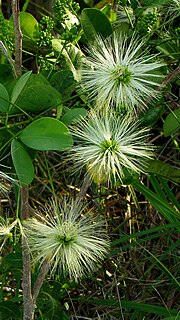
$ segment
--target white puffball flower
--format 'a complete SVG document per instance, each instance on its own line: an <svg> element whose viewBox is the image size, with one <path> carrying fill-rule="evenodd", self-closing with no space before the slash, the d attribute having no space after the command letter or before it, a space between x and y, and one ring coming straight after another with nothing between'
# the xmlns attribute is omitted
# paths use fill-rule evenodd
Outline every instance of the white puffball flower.
<svg viewBox="0 0 180 320"><path fill-rule="evenodd" d="M83 94L87 93L89 99L96 101L96 105L100 108L114 106L119 109L123 108L131 112L136 112L135 106L140 109L143 109L147 106L145 101L149 98L153 98L158 94L154 87L159 86L159 79L163 77L155 71L165 64L155 60L156 55L145 54L143 49L144 41L138 41L134 35L130 40L125 35L114 32L112 35L105 39L98 35L94 44L90 44L88 51L87 49L88 56L84 58L80 72L81 78L81 90Z"/></svg>
<svg viewBox="0 0 180 320"><path fill-rule="evenodd" d="M131 115L127 115L124 117L112 113L108 114L91 112L88 117L81 119L78 124L74 125L70 129L75 141L75 145L68 151L67 160L72 162L73 171L79 171L84 167L93 180L98 183L106 183L109 185L115 184L118 178L123 185L124 170L132 171L137 173L146 172L146 168L147 160L152 158L153 154L153 146L148 141L148 133L149 129L145 128L140 128L140 123L133 119Z"/></svg>
<svg viewBox="0 0 180 320"><path fill-rule="evenodd" d="M26 240L33 258L34 263L40 262L40 264L46 261L48 262L52 274L57 271L66 275L75 280L93 271L105 257L109 247L109 242L105 227L103 220L94 219L92 211L90 216L87 211L86 214L82 203L73 199L69 200L69 201L65 198L62 204L61 203L57 209L53 201L44 207L45 217L39 216L39 219L30 219L25 224L25 230Z"/></svg>

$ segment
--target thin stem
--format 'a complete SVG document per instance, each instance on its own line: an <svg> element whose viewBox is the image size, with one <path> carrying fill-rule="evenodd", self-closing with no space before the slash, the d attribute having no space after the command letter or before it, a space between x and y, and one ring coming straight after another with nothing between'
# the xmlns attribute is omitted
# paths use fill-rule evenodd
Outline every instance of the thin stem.
<svg viewBox="0 0 180 320"><path fill-rule="evenodd" d="M133 29L134 29L134 25L133 24L130 16L126 6L124 6L124 9L129 21L132 28Z"/></svg>
<svg viewBox="0 0 180 320"><path fill-rule="evenodd" d="M25 235L22 233L22 248L23 270L23 277L22 281L23 291L23 304L24 308L23 313L23 320L34 320L34 314L35 306L33 302L31 290L31 269L30 256L29 249L27 244ZM16 77L20 77L22 74L22 34L20 24L20 15L19 0L12 0L12 10L14 23L15 41L15 69ZM29 198L29 186L22 186L20 190L21 196L21 220L28 220L29 204L28 206Z"/></svg>
<svg viewBox="0 0 180 320"><path fill-rule="evenodd" d="M15 68L17 77L21 76L22 74L22 34L20 25L20 21L19 14L20 16L19 1L17 0L12 0L12 10L14 23L15 39Z"/></svg>
<svg viewBox="0 0 180 320"><path fill-rule="evenodd" d="M36 300L38 296L42 285L49 268L49 265L46 259L42 264L41 269L35 283L33 290L33 301L35 305L36 301Z"/></svg>
<svg viewBox="0 0 180 320"><path fill-rule="evenodd" d="M48 163L45 152L43 153L44 157L45 165L46 167L49 180L50 185L52 190L53 197L55 202L56 207L58 210L58 205L57 198L55 190L53 183L53 182L49 168Z"/></svg>
<svg viewBox="0 0 180 320"><path fill-rule="evenodd" d="M6 46L3 42L4 41L0 41L0 48L3 53L7 58L11 66L13 75L15 79L17 77L16 74L15 69L14 62Z"/></svg>
<svg viewBox="0 0 180 320"><path fill-rule="evenodd" d="M162 82L162 84L161 85L157 87L157 91L161 91L162 87L166 86L168 84L175 78L180 74L180 66L178 66L178 67L167 75ZM152 98L151 98L145 102L147 103L145 104L149 104L151 102Z"/></svg>
<svg viewBox="0 0 180 320"><path fill-rule="evenodd" d="M84 196L85 197L87 190L91 183L91 177L87 174L84 179L83 183L81 187L78 195L77 196L78 200L83 200Z"/></svg>
<svg viewBox="0 0 180 320"><path fill-rule="evenodd" d="M34 319L34 315L35 305L34 307L31 291L31 272L30 255L28 246L24 235L22 235L22 248L23 268L23 278L22 282L23 290L23 295L24 311L23 320L32 320ZM24 186L22 187L21 188L21 219L23 220L27 220L28 216L29 208L28 204L29 194L29 190L28 186Z"/></svg>
<svg viewBox="0 0 180 320"><path fill-rule="evenodd" d="M162 83L164 85L166 85L172 81L176 76L180 74L180 66L178 66L178 67L166 76ZM161 88L158 89L161 90Z"/></svg>

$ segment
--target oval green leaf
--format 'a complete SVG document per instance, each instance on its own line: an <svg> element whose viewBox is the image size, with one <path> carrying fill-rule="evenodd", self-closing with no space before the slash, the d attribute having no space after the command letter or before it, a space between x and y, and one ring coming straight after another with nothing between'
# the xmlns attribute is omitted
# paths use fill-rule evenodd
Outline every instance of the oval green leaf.
<svg viewBox="0 0 180 320"><path fill-rule="evenodd" d="M178 109L168 114L167 118L166 118L163 126L164 136L166 137L171 135L177 132L180 128L180 109Z"/></svg>
<svg viewBox="0 0 180 320"><path fill-rule="evenodd" d="M34 167L31 159L29 155L23 146L17 139L13 139L13 140L11 144L11 154L13 162L16 172L19 182L22 185L27 185L31 183L34 177Z"/></svg>
<svg viewBox="0 0 180 320"><path fill-rule="evenodd" d="M81 117L85 117L87 113L87 110L84 108L74 108L69 110L62 116L61 121L65 124L67 125L78 122L78 121Z"/></svg>
<svg viewBox="0 0 180 320"><path fill-rule="evenodd" d="M153 126L158 120L162 115L165 109L164 105L160 106L159 106L152 108L151 108L140 114L140 120L142 125L145 126Z"/></svg>
<svg viewBox="0 0 180 320"><path fill-rule="evenodd" d="M65 66L69 68L72 72L75 80L78 81L79 81L79 77L77 69L78 69L81 63L82 58L84 55L80 49L78 49L75 45L71 44L65 47L65 40L55 39L56 38L52 39L52 45L53 49L57 54L61 56L63 60L63 65L65 62Z"/></svg>
<svg viewBox="0 0 180 320"><path fill-rule="evenodd" d="M20 139L24 144L33 149L40 150L56 150L63 151L71 147L73 143L72 137L67 127L61 122L57 119L52 118L48 117L44 117L46 118L41 118L33 122L23 130L20 136Z"/></svg>
<svg viewBox="0 0 180 320"><path fill-rule="evenodd" d="M61 93L64 98L69 98L74 89L75 82L73 74L71 71L72 70L60 70L62 71L58 71L51 77L50 82L53 87L59 92Z"/></svg>
<svg viewBox="0 0 180 320"><path fill-rule="evenodd" d="M24 36L26 36L32 39L33 40L37 38L36 33L37 35L38 24L37 20L29 13L25 12L21 12L20 15L20 22L23 35Z"/></svg>
<svg viewBox="0 0 180 320"><path fill-rule="evenodd" d="M107 17L99 10L95 8L86 8L82 11L81 16L81 22L84 33L88 41L94 41L97 35L97 34L102 36L105 38L111 35L113 31L111 25L111 24Z"/></svg>
<svg viewBox="0 0 180 320"><path fill-rule="evenodd" d="M23 91L19 96L16 102L16 105L20 107L23 110L27 112L29 111L32 112L38 112L43 111L56 106L61 102L61 94L54 88L50 85L38 84L30 86L29 86L23 90ZM17 111L17 108L13 108L13 112Z"/></svg>
<svg viewBox="0 0 180 320"><path fill-rule="evenodd" d="M0 112L7 112L9 108L9 95L5 87L1 84L0 85Z"/></svg>

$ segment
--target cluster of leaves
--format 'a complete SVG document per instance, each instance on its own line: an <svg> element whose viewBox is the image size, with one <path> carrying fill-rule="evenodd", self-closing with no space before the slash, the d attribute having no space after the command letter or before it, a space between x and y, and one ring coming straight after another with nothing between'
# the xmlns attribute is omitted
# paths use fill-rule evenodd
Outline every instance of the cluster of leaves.
<svg viewBox="0 0 180 320"><path fill-rule="evenodd" d="M78 71L84 55L84 46L95 41L97 35L107 38L116 29L130 36L136 33L143 37L145 44L144 48L152 53L159 53L158 58L164 61L166 65L163 70L164 75L173 75L179 64L179 40L178 13L172 15L172 9L168 12L169 2L164 0L150 1L114 1L114 5L109 1L80 1L81 9L77 1L55 1L51 16L44 16L39 23L30 13L21 11L20 19L23 36L23 76L18 79L13 79L8 57L13 61L14 35L12 18L6 21L1 13L0 20L0 38L8 53L1 52L0 79L0 153L2 158L9 154L1 163L12 168L11 175L17 177L19 187L32 183L32 201L35 205L54 192L53 182L60 193L67 192L67 186L73 183L59 163L61 156L60 152L70 149L74 142L67 126L79 121L80 117L86 115L91 103L76 91L79 76ZM176 168L159 160L151 160L147 169L151 188L148 188L137 179L127 176L128 190L138 190L151 204L155 209L156 218L149 218L145 208L141 208L145 215L143 221L126 216L129 236L122 232L124 221L119 224L115 223L113 217L110 232L118 231L112 243L112 248L106 269L106 275L95 279L94 289L98 295L104 295L105 299L80 299L80 303L89 304L113 309L112 318L147 319L178 319L176 292L179 288L176 271L177 256L175 250L178 244L177 231L180 227L178 215L179 204L172 191L180 181L180 175ZM177 102L179 79L176 75L168 85L164 84L164 91L160 100L155 104L151 100L148 104L148 109L138 114L142 124L151 128L153 133L163 136L163 140L157 140L159 144L158 151L163 161L167 151L164 152L164 143L171 142L174 147L172 164L177 163L179 147L177 134L180 128L180 110ZM0 279L2 290L0 313L3 319L21 319L22 294L21 287L21 279L22 261L21 252L17 238L10 254L4 255L1 262ZM69 319L67 310L69 307L66 293L72 291L73 298L77 300L76 290L77 284L57 275L54 280L47 280L42 289L42 293L37 302L37 319ZM165 284L161 292L159 285L163 274L172 287L166 301L173 291L175 302L167 306L162 298L161 307L155 298L153 306L143 301L151 301L150 293L160 290L160 297L167 289ZM142 304L134 296L126 293L125 286L131 289L130 276L135 277L131 263L138 269L140 281L144 282ZM94 183L91 190L99 199L96 204L101 211L108 204L114 191L99 187ZM114 291L118 292L118 281L124 285L122 295L126 297L122 301L114 298ZM156 238L160 248L162 241L166 250L156 256ZM126 251L128 251L131 274L126 273ZM49 192L36 194L48 184ZM18 200L18 186L13 186ZM120 281L113 277L113 271L119 276ZM53 171L53 166L60 167L59 172ZM48 167L52 168L53 184ZM116 197L114 212L119 205ZM98 313L93 313L93 319L99 318ZM172 260L168 262L168 254L172 254ZM34 270L34 280L39 270ZM149 274L153 283L148 284ZM101 319L108 319L102 312ZM59 176L63 177L59 188ZM138 258L143 265L138 267ZM32 74L31 68L39 72ZM145 262L147 270L143 276ZM147 284L148 295L144 292ZM92 313L87 312L88 317L92 317ZM46 161L41 159L42 152ZM170 188L166 180L172 183ZM168 263L173 265L170 271ZM155 270L152 277L151 269ZM110 289L106 283L111 283ZM115 281L117 287L111 284ZM142 252L136 256L138 250ZM133 201L137 199L134 194ZM157 276L159 283L155 282ZM147 225L147 230L142 230ZM4 251L8 250L8 244ZM157 215L158 211L161 219ZM160 227L155 226L160 223Z"/></svg>

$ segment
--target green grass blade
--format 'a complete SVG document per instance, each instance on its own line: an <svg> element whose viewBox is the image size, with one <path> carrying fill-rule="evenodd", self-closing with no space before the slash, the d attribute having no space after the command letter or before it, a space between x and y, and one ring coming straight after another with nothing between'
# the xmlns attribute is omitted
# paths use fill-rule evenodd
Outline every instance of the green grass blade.
<svg viewBox="0 0 180 320"><path fill-rule="evenodd" d="M180 204L174 195L169 187L167 182L161 177L158 177L159 180L164 189L170 200L175 206L180 212Z"/></svg>
<svg viewBox="0 0 180 320"><path fill-rule="evenodd" d="M142 236L147 235L151 233L158 233L156 232L161 231L177 227L177 224L173 223L174 224L168 224L153 228L152 228L138 232L135 233L130 235L121 235L123 236L119 239L112 241L111 244L112 247L116 245L132 239L134 238L138 238ZM178 226L180 229L180 223L179 221Z"/></svg>
<svg viewBox="0 0 180 320"><path fill-rule="evenodd" d="M164 198L164 201L168 203L168 202L162 189L161 188L159 183L157 179L154 175L151 175L148 177L157 195L158 194L163 200Z"/></svg>
<svg viewBox="0 0 180 320"><path fill-rule="evenodd" d="M171 316L176 316L178 315L178 311L174 309L171 309L155 305L147 304L139 302L123 300L121 300L121 304L122 308L128 309L137 310L148 313L149 314L154 314L168 317ZM112 307L117 308L119 307L119 301L114 299L74 299L77 300L100 306Z"/></svg>
<svg viewBox="0 0 180 320"><path fill-rule="evenodd" d="M172 281L179 291L180 293L180 283L173 275L169 270L157 257L144 247L139 244L153 259L154 260L156 261L160 268L168 277L171 281Z"/></svg>
<svg viewBox="0 0 180 320"><path fill-rule="evenodd" d="M180 218L180 216L178 212L170 205L164 201L161 197L149 189L139 181L135 181L134 183L133 181L133 187L142 193L151 203L164 217L166 219L171 223L178 223ZM179 224L178 225L176 228L180 231Z"/></svg>

